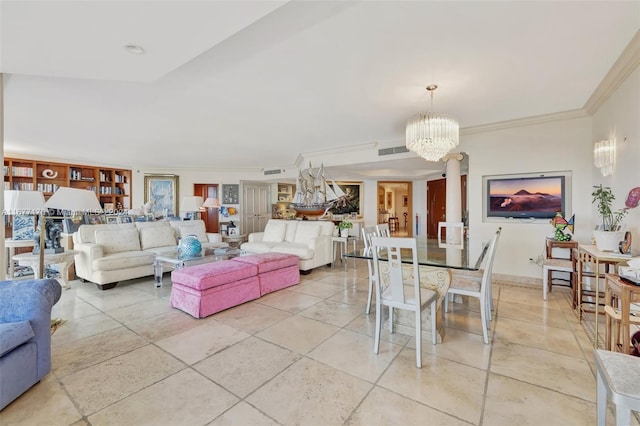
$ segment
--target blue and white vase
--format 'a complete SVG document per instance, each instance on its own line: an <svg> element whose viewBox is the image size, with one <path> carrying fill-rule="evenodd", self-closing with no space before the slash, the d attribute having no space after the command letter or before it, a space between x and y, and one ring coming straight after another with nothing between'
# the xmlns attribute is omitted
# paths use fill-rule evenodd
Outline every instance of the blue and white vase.
<svg viewBox="0 0 640 426"><path fill-rule="evenodd" d="M201 243L195 235L188 235L182 238L178 246L179 257L183 259L196 257L201 255L202 247Z"/></svg>

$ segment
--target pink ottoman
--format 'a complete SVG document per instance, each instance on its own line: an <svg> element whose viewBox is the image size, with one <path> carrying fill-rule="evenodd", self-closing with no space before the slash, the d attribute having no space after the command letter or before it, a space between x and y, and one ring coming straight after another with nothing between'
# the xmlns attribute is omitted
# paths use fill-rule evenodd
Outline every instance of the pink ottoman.
<svg viewBox="0 0 640 426"><path fill-rule="evenodd" d="M255 255L237 257L230 260L239 263L257 266L260 294L262 296L268 293L300 283L299 260L297 256L293 255L278 253L264 253Z"/></svg>
<svg viewBox="0 0 640 426"><path fill-rule="evenodd" d="M257 266L250 264L227 260L199 265L172 271L172 286L170 302L172 307L180 309L196 318L201 318L260 297L260 288L257 275Z"/></svg>

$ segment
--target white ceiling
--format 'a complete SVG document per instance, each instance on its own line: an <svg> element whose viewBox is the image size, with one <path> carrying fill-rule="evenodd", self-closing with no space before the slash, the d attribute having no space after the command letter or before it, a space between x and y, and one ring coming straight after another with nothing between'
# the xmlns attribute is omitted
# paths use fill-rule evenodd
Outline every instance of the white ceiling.
<svg viewBox="0 0 640 426"><path fill-rule="evenodd" d="M319 158L317 154L365 146L370 148L404 145L404 124L411 115L429 109L425 85L438 83L433 110L454 114L462 128L582 108L640 26L640 1L469 1L465 2L393 1L330 2L326 1L4 1L0 3L1 44L0 69L5 75L5 152L138 168L270 169L293 166L299 158ZM439 168L418 159L377 163L370 159L331 175L357 171L358 176L413 177ZM147 53L135 56L123 48L128 42L141 45Z"/></svg>

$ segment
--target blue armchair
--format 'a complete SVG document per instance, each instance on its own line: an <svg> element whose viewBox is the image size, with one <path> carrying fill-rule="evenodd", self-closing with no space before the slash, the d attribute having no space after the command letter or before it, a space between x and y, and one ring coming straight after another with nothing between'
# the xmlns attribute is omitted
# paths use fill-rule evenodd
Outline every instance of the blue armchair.
<svg viewBox="0 0 640 426"><path fill-rule="evenodd" d="M61 298L61 286L56 280L50 279L42 280L0 281L0 411L6 406L42 379L51 369L51 336L50 327L52 306Z"/></svg>

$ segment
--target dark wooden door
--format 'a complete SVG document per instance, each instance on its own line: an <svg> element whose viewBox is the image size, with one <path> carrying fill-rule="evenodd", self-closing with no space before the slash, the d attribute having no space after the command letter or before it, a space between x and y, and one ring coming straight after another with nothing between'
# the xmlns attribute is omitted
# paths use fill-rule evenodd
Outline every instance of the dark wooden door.
<svg viewBox="0 0 640 426"><path fill-rule="evenodd" d="M437 238L438 226L438 222L446 221L446 178L426 182L427 184L427 238ZM467 189L466 185L467 175L461 175L461 204L462 210L461 215L464 219L467 206Z"/></svg>
<svg viewBox="0 0 640 426"><path fill-rule="evenodd" d="M201 219L205 222L206 231L212 233L219 233L219 208L208 208L205 210L201 210ZM218 184L194 184L194 195L203 197L203 201L209 198L216 198L220 199L218 196Z"/></svg>

